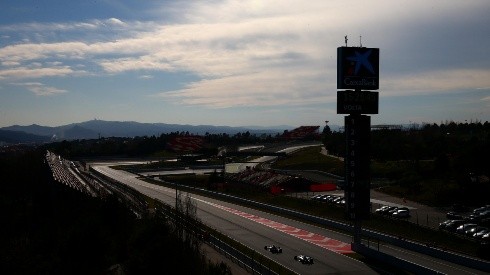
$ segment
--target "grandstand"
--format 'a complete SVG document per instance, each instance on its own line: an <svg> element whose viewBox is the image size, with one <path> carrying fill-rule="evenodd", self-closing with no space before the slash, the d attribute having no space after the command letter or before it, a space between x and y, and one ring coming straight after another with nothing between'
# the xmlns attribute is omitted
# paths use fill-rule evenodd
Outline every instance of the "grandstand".
<svg viewBox="0 0 490 275"><path fill-rule="evenodd" d="M52 172L53 178L57 181L68 186L69 187L83 193L85 193L93 197L97 197L97 194L93 188L88 185L85 181L80 178L79 173L77 175L78 170L73 163L66 160L62 158L47 150L46 156L46 160ZM74 172L73 167L75 170Z"/></svg>
<svg viewBox="0 0 490 275"><path fill-rule="evenodd" d="M169 149L175 152L193 152L198 150L202 148L204 144L204 139L200 136L194 136L191 135L187 136L176 136L171 139L167 144L167 149Z"/></svg>
<svg viewBox="0 0 490 275"><path fill-rule="evenodd" d="M125 185L110 179L102 179L103 175L98 175L79 171L76 164L73 162L65 159L49 151L48 150L45 157L48 165L51 170L54 180L84 194L94 197L105 198L110 195L115 195L120 201L124 202L135 215L140 219L147 209L147 204L143 196L133 189L130 188Z"/></svg>
<svg viewBox="0 0 490 275"><path fill-rule="evenodd" d="M299 140L309 138L315 138L319 136L319 130L320 126L301 126L299 127L294 129L290 131L288 131L283 134L283 138L290 140Z"/></svg>
<svg viewBox="0 0 490 275"><path fill-rule="evenodd" d="M304 178L286 174L271 170L257 170L250 168L241 172L232 174L226 173L225 178L228 184L242 184L273 193L303 191L308 190L312 182Z"/></svg>

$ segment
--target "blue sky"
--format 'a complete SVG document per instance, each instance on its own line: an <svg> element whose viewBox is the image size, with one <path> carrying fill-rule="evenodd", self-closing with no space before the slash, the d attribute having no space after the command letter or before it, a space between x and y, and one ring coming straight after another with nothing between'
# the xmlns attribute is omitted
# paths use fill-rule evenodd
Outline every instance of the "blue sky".
<svg viewBox="0 0 490 275"><path fill-rule="evenodd" d="M344 36L349 35L349 46L359 46L362 35L362 46L380 48L380 106L378 115L372 115L372 124L437 123L448 121L490 121L490 10L490 2L486 0L450 1L346 1L300 0L262 1L257 0L161 1L111 0L83 1L47 0L43 1L1 0L0 5L0 126L40 124L54 126L94 119L162 123L225 125L230 126L323 125L326 119L333 124L343 125L343 115L336 114L336 48L344 45Z"/></svg>

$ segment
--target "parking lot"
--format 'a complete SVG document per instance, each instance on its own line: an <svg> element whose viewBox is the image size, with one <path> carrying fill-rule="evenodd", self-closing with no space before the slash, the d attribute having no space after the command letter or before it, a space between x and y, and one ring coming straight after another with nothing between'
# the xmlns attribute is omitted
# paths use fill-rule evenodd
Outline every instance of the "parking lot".
<svg viewBox="0 0 490 275"><path fill-rule="evenodd" d="M447 220L446 214L450 209L442 209L431 207L401 198L398 198L375 190L371 190L371 213L374 214L375 210L385 205L389 206L404 207L408 208L410 212L410 217L406 218L410 221L419 225L437 229L440 223ZM298 193L292 194L292 196L303 197L310 200L314 195L322 194L326 194L340 196L344 196L344 190L334 190L336 191L322 192L318 192Z"/></svg>

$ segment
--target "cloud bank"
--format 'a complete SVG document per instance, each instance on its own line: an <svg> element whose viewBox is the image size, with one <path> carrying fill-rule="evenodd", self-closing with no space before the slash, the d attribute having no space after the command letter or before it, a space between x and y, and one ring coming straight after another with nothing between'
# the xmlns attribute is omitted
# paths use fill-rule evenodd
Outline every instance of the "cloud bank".
<svg viewBox="0 0 490 275"><path fill-rule="evenodd" d="M344 35L350 35L349 46L379 47L381 51L380 86L384 96L448 92L490 86L490 59L486 56L490 45L488 32L490 8L486 1L447 2L443 1L375 1L368 3L360 1L229 1L189 1L163 5L161 11L169 12L176 22L135 20L127 21L121 18L96 19L84 22L34 23L0 26L0 30L5 33L0 41L0 80L33 81L49 77L101 76L136 72L144 79L151 79L148 72L176 73L183 72L196 75L199 79L179 89L169 90L155 89L154 98L185 105L197 105L212 108L227 108L243 106L305 106L322 103L335 102L336 80L336 48L343 45ZM39 84L25 86L37 95L51 95L66 92Z"/></svg>

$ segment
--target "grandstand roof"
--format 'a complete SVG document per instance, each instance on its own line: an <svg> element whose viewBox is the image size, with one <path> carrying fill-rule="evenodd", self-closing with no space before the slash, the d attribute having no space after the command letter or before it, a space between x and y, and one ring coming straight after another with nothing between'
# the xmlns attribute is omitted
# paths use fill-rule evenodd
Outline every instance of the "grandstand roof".
<svg viewBox="0 0 490 275"><path fill-rule="evenodd" d="M299 127L294 129L285 133L284 133L283 137L289 139L302 139L311 136L317 135L319 130L320 126L301 126Z"/></svg>

